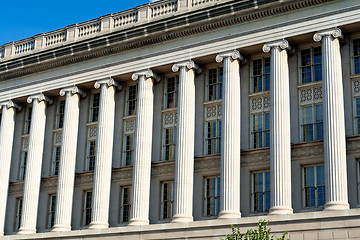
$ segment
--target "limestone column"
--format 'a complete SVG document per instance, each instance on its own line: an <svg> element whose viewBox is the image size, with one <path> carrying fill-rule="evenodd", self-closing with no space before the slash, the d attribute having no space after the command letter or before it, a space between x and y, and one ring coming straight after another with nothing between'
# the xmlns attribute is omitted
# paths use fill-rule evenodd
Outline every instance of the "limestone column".
<svg viewBox="0 0 360 240"><path fill-rule="evenodd" d="M2 114L0 128L0 190L0 236L4 236L4 228L6 211L6 207L8 195L8 191L10 170L12 149L15 124L15 116L16 110L22 110L19 106L10 100L5 102L0 103L0 109L2 109Z"/></svg>
<svg viewBox="0 0 360 240"><path fill-rule="evenodd" d="M134 161L133 172L132 195L131 202L132 200L129 225L145 225L149 224L149 211L150 191L151 169L152 136L153 128L153 106L154 102L153 87L153 79L160 81L160 79L150 70L135 73L131 76L133 81L139 80L138 85L138 96L136 108L136 123L135 138Z"/></svg>
<svg viewBox="0 0 360 240"><path fill-rule="evenodd" d="M271 207L269 213L272 214L289 214L293 213L291 197L291 154L290 123L290 103L289 80L288 58L286 49L290 49L289 43L285 40L281 40L268 43L263 46L263 52L271 52L270 77L270 187L271 195L270 203Z"/></svg>
<svg viewBox="0 0 360 240"><path fill-rule="evenodd" d="M236 50L217 55L216 60L218 62L224 61L223 71L222 118L221 160L221 171L220 202L220 209L219 218L237 218L241 217L240 208L240 144L241 140L240 133L241 126L240 121L240 68L238 59L243 59L239 52Z"/></svg>
<svg viewBox="0 0 360 240"><path fill-rule="evenodd" d="M74 86L74 87L65 88L60 91L60 96L66 96L65 103L64 123L62 133L62 141L59 168L56 205L55 216L55 224L52 231L71 231L71 221L74 185L75 173L76 156L78 132L79 116L79 95L86 95L78 87Z"/></svg>
<svg viewBox="0 0 360 240"><path fill-rule="evenodd" d="M342 37L341 30L335 27L335 29L319 32L314 35L314 40L318 42L322 40L322 55L323 91L324 135L324 155L325 185L326 199L325 210L336 210L349 209L348 199L347 184L346 148L343 92L342 71L339 37Z"/></svg>
<svg viewBox="0 0 360 240"><path fill-rule="evenodd" d="M199 70L198 66L191 60L190 61L182 62L173 65L172 70L175 72L180 71L179 78L178 103L177 116L178 114L178 120L176 132L175 167L174 196L174 214L172 222L189 222L193 221L193 195L194 161L194 149L195 127L195 70Z"/></svg>
<svg viewBox="0 0 360 240"><path fill-rule="evenodd" d="M112 78L97 81L94 86L96 89L101 88L100 97L99 114L97 131L96 152L95 162L94 179L91 222L88 228L108 228L108 222L110 198L111 177L112 169L112 161L113 143L114 129L115 107L115 92L118 85Z"/></svg>
<svg viewBox="0 0 360 240"><path fill-rule="evenodd" d="M28 157L27 161L24 185L22 215L20 227L18 234L27 234L36 233L36 224L38 209L39 194L40 190L41 174L43 151L45 129L46 115L45 113L46 109L46 102L52 103L51 99L47 98L44 94L41 93L37 95L29 96L27 100L28 103L33 103L31 122L31 127L29 139Z"/></svg>

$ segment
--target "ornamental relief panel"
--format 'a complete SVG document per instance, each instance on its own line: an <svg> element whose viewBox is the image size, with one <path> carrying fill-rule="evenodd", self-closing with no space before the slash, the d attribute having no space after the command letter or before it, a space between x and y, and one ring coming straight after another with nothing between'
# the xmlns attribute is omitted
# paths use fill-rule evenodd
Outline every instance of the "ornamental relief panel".
<svg viewBox="0 0 360 240"><path fill-rule="evenodd" d="M93 126L88 126L88 140L96 140L97 136L97 125Z"/></svg>
<svg viewBox="0 0 360 240"><path fill-rule="evenodd" d="M57 146L61 146L62 140L62 131L57 131L55 132L54 133L54 145Z"/></svg>
<svg viewBox="0 0 360 240"><path fill-rule="evenodd" d="M19 193L23 192L24 184L24 182L22 181L20 182L10 183L9 186L9 194L14 193Z"/></svg>
<svg viewBox="0 0 360 240"><path fill-rule="evenodd" d="M353 92L357 95L359 95L360 93L360 81L359 80L355 80L354 82L353 80Z"/></svg>
<svg viewBox="0 0 360 240"><path fill-rule="evenodd" d="M173 176L175 173L175 162L170 162L172 163L162 164L156 165L152 167L151 174L153 176L158 176L169 175Z"/></svg>
<svg viewBox="0 0 360 240"><path fill-rule="evenodd" d="M93 184L93 173L84 175L82 174L75 177L75 185L89 184Z"/></svg>
<svg viewBox="0 0 360 240"><path fill-rule="evenodd" d="M270 150L260 150L258 151L254 150L256 151L246 152L241 155L241 166L243 166L255 164L263 164L265 163L270 164Z"/></svg>
<svg viewBox="0 0 360 240"><path fill-rule="evenodd" d="M212 120L221 119L222 115L222 107L221 102L220 104L214 105L206 105L205 108L205 114L206 120Z"/></svg>
<svg viewBox="0 0 360 240"><path fill-rule="evenodd" d="M25 151L23 150L28 150L29 144L29 136L25 136L27 137L23 137L23 145L22 150Z"/></svg>
<svg viewBox="0 0 360 240"><path fill-rule="evenodd" d="M113 171L112 176L112 181L123 180L131 180L132 178L133 169L131 168L125 168L127 169L122 169Z"/></svg>
<svg viewBox="0 0 360 240"><path fill-rule="evenodd" d="M269 110L270 108L270 96L268 94L264 95L255 97L251 97L250 100L250 109L251 113L258 113Z"/></svg>
<svg viewBox="0 0 360 240"><path fill-rule="evenodd" d="M310 145L306 144L302 144L298 146L294 147L292 147L291 156L293 160L296 159L300 159L306 157L304 158L319 156L323 156L324 153L324 149L322 141L321 143L315 143Z"/></svg>
<svg viewBox="0 0 360 240"><path fill-rule="evenodd" d="M123 120L126 122L124 123L125 129L125 134L130 134L135 132L135 126L136 124L135 119L131 119L133 120Z"/></svg>
<svg viewBox="0 0 360 240"><path fill-rule="evenodd" d="M313 104L311 103L318 102L322 102L323 95L322 94L322 87L320 86L308 88L304 88L299 90L299 97L300 105Z"/></svg>
<svg viewBox="0 0 360 240"><path fill-rule="evenodd" d="M202 158L196 159L194 163L195 165L195 171L199 171L213 169L219 169L221 166L221 157L219 156L215 157L207 158Z"/></svg>
<svg viewBox="0 0 360 240"><path fill-rule="evenodd" d="M172 112L174 113L169 113L165 114L164 112L163 123L163 124L165 128L169 127L173 127L177 125L177 112Z"/></svg>
<svg viewBox="0 0 360 240"><path fill-rule="evenodd" d="M58 178L56 177L50 177L52 178L42 179L41 184L41 189L56 189L57 187Z"/></svg>

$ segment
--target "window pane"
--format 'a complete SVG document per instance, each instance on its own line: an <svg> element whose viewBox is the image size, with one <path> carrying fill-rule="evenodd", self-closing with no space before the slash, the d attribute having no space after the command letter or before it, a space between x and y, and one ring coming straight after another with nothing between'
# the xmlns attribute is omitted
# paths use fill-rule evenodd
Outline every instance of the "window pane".
<svg viewBox="0 0 360 240"><path fill-rule="evenodd" d="M318 206L323 206L325 203L325 186L321 186L317 188L318 192Z"/></svg>
<svg viewBox="0 0 360 240"><path fill-rule="evenodd" d="M311 53L310 49L306 49L301 51L301 66L302 83L307 83L311 82L312 75L311 70Z"/></svg>
<svg viewBox="0 0 360 240"><path fill-rule="evenodd" d="M316 105L315 106L315 122L322 122L323 120L323 106L322 104L318 104Z"/></svg>
<svg viewBox="0 0 360 240"><path fill-rule="evenodd" d="M305 188L305 206L308 207L314 207L316 206L315 201L316 201L315 196L315 187L311 187L309 188Z"/></svg>
<svg viewBox="0 0 360 240"><path fill-rule="evenodd" d="M304 179L304 183L305 187L311 186L315 186L314 171L314 167L307 167L305 168L304 169L304 175L305 173Z"/></svg>
<svg viewBox="0 0 360 240"><path fill-rule="evenodd" d="M302 108L303 112L303 124L308 124L313 123L312 114L312 106L306 106Z"/></svg>
<svg viewBox="0 0 360 240"><path fill-rule="evenodd" d="M264 68L265 76L265 88L266 92L268 90L270 90L270 58L265 58L265 70Z"/></svg>
<svg viewBox="0 0 360 240"><path fill-rule="evenodd" d="M317 47L313 49L314 53L314 81L321 81L322 79L322 51L321 47Z"/></svg>
<svg viewBox="0 0 360 240"><path fill-rule="evenodd" d="M324 165L319 166L315 167L317 168L317 185L325 185L325 180L324 169Z"/></svg>

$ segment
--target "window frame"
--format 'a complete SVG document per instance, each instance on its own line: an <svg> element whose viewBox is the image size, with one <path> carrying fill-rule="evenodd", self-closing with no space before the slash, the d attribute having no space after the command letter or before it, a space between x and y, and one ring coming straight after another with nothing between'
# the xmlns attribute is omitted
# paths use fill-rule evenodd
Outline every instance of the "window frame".
<svg viewBox="0 0 360 240"><path fill-rule="evenodd" d="M48 214L47 229L52 229L55 223L56 205L57 198L56 193L54 194L49 194L48 209Z"/></svg>
<svg viewBox="0 0 360 240"><path fill-rule="evenodd" d="M165 76L164 90L163 101L163 110L166 110L177 109L178 99L179 81L179 76L176 74L170 74ZM172 107L168 107L168 98L167 98L169 94L168 87L169 79L171 79L174 78L175 80L174 91L172 92L170 92L174 94L174 106Z"/></svg>
<svg viewBox="0 0 360 240"><path fill-rule="evenodd" d="M271 65L271 58L266 54L258 54L260 55L256 55L250 59L250 85L249 94L263 94L270 93L270 75L271 73L269 68L269 73L266 73L265 68L265 62L268 58L270 62ZM261 60L262 66L262 71L261 75L263 80L262 85L262 89L264 89L265 90L259 91L254 91L254 77L255 79L254 72L254 61L259 61L257 60ZM269 90L266 89L266 76L269 75Z"/></svg>
<svg viewBox="0 0 360 240"><path fill-rule="evenodd" d="M130 117L124 117L123 120L123 128L122 155L121 153L122 157L121 165L124 166L132 166L134 161L135 138L136 118L137 117L132 116ZM127 139L128 137L132 138L133 144L132 142L132 147L131 149L127 149L128 145L126 144L128 143ZM131 158L131 162L129 165L127 162L127 152L130 152Z"/></svg>
<svg viewBox="0 0 360 240"><path fill-rule="evenodd" d="M128 84L126 90L125 108L125 112L124 116L136 116L137 109L138 93L138 84L136 83L130 83L132 84ZM130 95L130 88L133 88L131 87L135 87L135 99L129 99ZM134 101L134 108L132 112L131 114L129 109L131 100L133 103Z"/></svg>
<svg viewBox="0 0 360 240"><path fill-rule="evenodd" d="M121 194L120 206L119 221L120 224L125 224L129 222L130 221L131 205L131 201L132 187L131 185L127 185L125 186L121 186L120 194ZM128 221L124 221L124 206L129 206ZM128 203L125 204L124 201L124 190L127 189L128 189Z"/></svg>
<svg viewBox="0 0 360 240"><path fill-rule="evenodd" d="M323 72L322 75L321 81L315 81L315 75L314 65L315 67L314 60L314 48L318 48L319 46L322 50L322 46L321 43L313 43L311 44L305 44L298 49L298 86L306 85L311 84L322 83L323 77ZM311 62L309 66L311 67L311 82L305 83L302 82L302 67L303 69L302 62L302 58L301 52L308 49L310 50L311 60ZM321 66L323 63L321 59L321 61Z"/></svg>
<svg viewBox="0 0 360 240"><path fill-rule="evenodd" d="M90 226L88 225L91 223L92 213L92 203L93 191L91 190L85 190L83 193L83 201L82 218L82 227ZM87 210L90 210L90 219L89 223L87 223ZM87 200L89 199L88 196L89 192L91 194L90 201L90 207L87 207L88 203Z"/></svg>
<svg viewBox="0 0 360 240"><path fill-rule="evenodd" d="M100 104L101 98L101 94L98 89L98 91L95 91L91 92L89 106L88 120L88 124L95 123L99 122L98 121L99 115ZM94 106L95 100L95 96L99 96L99 102L97 106ZM98 113L96 118L95 116L94 111L96 108ZM94 121L94 117L95 119L97 121Z"/></svg>
<svg viewBox="0 0 360 240"><path fill-rule="evenodd" d="M85 171L93 171L95 170L96 154L96 146L97 140L91 139L92 140L88 140L87 146L87 150L85 166ZM92 149L92 145L94 148L94 153L95 154L91 155ZM91 169L91 161L93 161L93 169Z"/></svg>
<svg viewBox="0 0 360 240"><path fill-rule="evenodd" d="M16 231L17 233L20 228L22 215L23 197L19 197L17 198L16 199L16 208L15 227L14 225L15 229L15 233Z"/></svg>
<svg viewBox="0 0 360 240"><path fill-rule="evenodd" d="M168 220L172 219L174 212L174 180L170 180L166 181L162 181L161 184L161 189L160 214L160 220ZM164 189L165 184L171 185L170 186L170 199L164 200ZM167 212L167 217L163 217L165 216L164 210L165 206L169 201L170 203L170 211Z"/></svg>
<svg viewBox="0 0 360 240"><path fill-rule="evenodd" d="M223 65L221 64L217 64L213 63L215 64L211 64L206 67L205 80L205 95L204 103L208 103L220 101L222 100L222 91L223 77L223 73L221 77L220 74L220 69L222 69L222 74L223 72ZM211 85L215 85L220 86L220 91L218 91L218 95L220 96L216 96L215 99L210 100L209 95L209 86ZM217 69L217 76L216 78L217 80L215 84L210 84L209 82L210 78L210 74L209 71L215 69Z"/></svg>
<svg viewBox="0 0 360 240"><path fill-rule="evenodd" d="M206 217L215 217L219 215L220 209L220 200L221 196L220 195L220 191L221 177L217 175L218 176L204 176L203 183L204 188L203 207L203 216ZM216 179L215 186L215 194L213 197L212 195L208 196L207 193L207 180L211 180L212 179ZM208 198L214 198L214 207L215 205L214 211L215 212L211 213L211 206L209 210L210 212L208 215ZM210 203L211 205L211 201L210 199Z"/></svg>
<svg viewBox="0 0 360 240"><path fill-rule="evenodd" d="M266 197L266 193L269 192L267 193L271 194L270 178L270 169L266 169L268 170L262 170L252 171L251 174L251 213L268 213L269 211L270 210L266 210L266 203L267 205ZM259 173L263 173L262 182L263 180L263 189L262 193L264 197L263 205L262 207L262 211L255 211L255 182L255 178L254 174L258 174ZM266 173L268 173L269 175L269 190L267 191L266 188ZM269 198L269 209L271 208L271 204L270 202L271 200Z"/></svg>
<svg viewBox="0 0 360 240"><path fill-rule="evenodd" d="M63 128L65 113L66 100L63 98L59 98L57 102L56 108L55 125L55 129L61 129ZM62 105L63 102L63 106ZM63 109L61 108L63 107Z"/></svg>
<svg viewBox="0 0 360 240"><path fill-rule="evenodd" d="M360 71L359 73L355 73L355 64L354 57L355 59L354 52L354 42L355 40L359 40L360 42L360 34L355 34L350 37L350 57L351 65L350 63L351 67L351 78L354 77L360 77Z"/></svg>
<svg viewBox="0 0 360 240"><path fill-rule="evenodd" d="M31 121L33 109L33 106L29 104L26 107L25 113L24 126L23 135L28 135L30 134L31 126Z"/></svg>
<svg viewBox="0 0 360 240"><path fill-rule="evenodd" d="M326 196L325 169L324 163L317 163L315 164L310 164L301 166L302 176L302 208L306 210L307 209L323 209L323 208L326 203ZM315 188L315 206L306 206L305 183L305 168L309 168L310 167L314 167L314 186L309 186ZM324 185L320 185L318 184L317 173L317 167L320 167L318 166L323 166L324 170ZM324 188L324 205L319 205L318 192L318 188L323 186Z"/></svg>

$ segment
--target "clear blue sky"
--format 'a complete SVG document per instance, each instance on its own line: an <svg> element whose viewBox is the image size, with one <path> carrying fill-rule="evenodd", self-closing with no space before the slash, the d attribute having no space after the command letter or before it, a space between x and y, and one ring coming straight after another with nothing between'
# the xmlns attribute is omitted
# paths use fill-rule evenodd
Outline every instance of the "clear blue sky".
<svg viewBox="0 0 360 240"><path fill-rule="evenodd" d="M0 46L6 43L19 40L33 36L37 34L43 33L58 29L72 24L79 23L99 17L107 14L114 13L133 8L139 5L145 4L150 2L150 0L86 0L70 0L52 1L38 0L32 1L26 0L0 0L1 4L0 23Z"/></svg>

